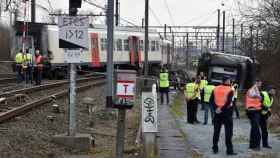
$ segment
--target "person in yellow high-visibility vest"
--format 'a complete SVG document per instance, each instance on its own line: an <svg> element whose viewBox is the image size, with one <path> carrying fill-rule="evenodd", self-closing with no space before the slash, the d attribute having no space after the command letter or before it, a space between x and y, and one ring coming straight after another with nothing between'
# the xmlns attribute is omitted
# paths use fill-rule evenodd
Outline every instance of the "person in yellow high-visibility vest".
<svg viewBox="0 0 280 158"><path fill-rule="evenodd" d="M210 98L215 87L215 85L211 84L207 84L203 89L201 95L202 104L204 105L205 114L204 115L204 124L205 126L208 122L208 112L210 108L211 119L211 121L213 125L213 121L215 110L214 112L214 107L211 103L210 105Z"/></svg>
<svg viewBox="0 0 280 158"><path fill-rule="evenodd" d="M273 103L273 99L276 93L274 88L273 87L269 87L268 86L267 91L263 91L261 92L262 100L262 105L260 121L261 134L262 140L262 144L264 148L268 148L270 149L273 148L269 145L268 140L268 133L267 124L267 120L271 115L271 107Z"/></svg>
<svg viewBox="0 0 280 158"><path fill-rule="evenodd" d="M161 97L161 104L165 103L164 102L164 95L166 95L167 105L169 104L169 76L168 71L165 67L160 70L159 81L159 90Z"/></svg>
<svg viewBox="0 0 280 158"><path fill-rule="evenodd" d="M25 70L25 78L26 84L31 83L32 83L32 78L33 74L32 76L33 64L33 59L32 55L27 48L25 55L24 53L23 57L24 55L24 63L26 67Z"/></svg>
<svg viewBox="0 0 280 158"><path fill-rule="evenodd" d="M21 49L16 55L15 57L16 67L16 73L17 83L19 83L23 81L22 69L23 59L23 54Z"/></svg>
<svg viewBox="0 0 280 158"><path fill-rule="evenodd" d="M187 104L187 122L191 124L193 124L197 122L196 111L197 113L198 99L199 87L196 81L197 81L196 78L192 78L192 80L191 82L186 84L184 92Z"/></svg>
<svg viewBox="0 0 280 158"><path fill-rule="evenodd" d="M201 79L200 80L199 86L200 92L200 96L201 98L202 96L202 92L205 86L208 84L207 77L203 75L204 76L200 76ZM201 110L204 110L204 107L203 100L200 98L201 108Z"/></svg>

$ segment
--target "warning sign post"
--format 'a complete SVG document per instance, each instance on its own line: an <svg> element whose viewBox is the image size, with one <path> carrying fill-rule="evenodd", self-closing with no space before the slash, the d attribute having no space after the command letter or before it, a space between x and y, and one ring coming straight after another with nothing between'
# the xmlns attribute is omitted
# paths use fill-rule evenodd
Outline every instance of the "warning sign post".
<svg viewBox="0 0 280 158"><path fill-rule="evenodd" d="M133 107L135 94L136 84L136 71L132 70L116 70L115 73L115 87L114 104L113 106L114 108L129 109Z"/></svg>

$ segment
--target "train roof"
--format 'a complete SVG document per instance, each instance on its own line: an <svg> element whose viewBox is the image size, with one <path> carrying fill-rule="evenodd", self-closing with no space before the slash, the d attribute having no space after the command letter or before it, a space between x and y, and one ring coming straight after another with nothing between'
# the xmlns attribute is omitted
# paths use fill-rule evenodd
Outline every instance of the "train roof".
<svg viewBox="0 0 280 158"><path fill-rule="evenodd" d="M209 60L210 58L210 64L213 65L222 65L233 66L237 66L238 64L248 62L253 63L253 60L249 57L238 55L234 55L220 52L216 52L212 51L205 54L203 54L203 60Z"/></svg>

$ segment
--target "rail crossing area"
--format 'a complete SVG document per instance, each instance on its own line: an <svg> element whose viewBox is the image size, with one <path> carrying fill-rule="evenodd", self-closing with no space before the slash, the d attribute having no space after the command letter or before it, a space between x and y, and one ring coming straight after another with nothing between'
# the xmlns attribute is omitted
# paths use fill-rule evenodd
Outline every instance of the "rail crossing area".
<svg viewBox="0 0 280 158"><path fill-rule="evenodd" d="M223 158L227 157L246 158L280 158L280 83L280 73L279 20L280 1L263 1L229 0L225 1L215 0L210 1L200 0L152 0L135 1L127 0L59 0L0 0L0 158L151 158ZM209 111L208 124L204 123L207 109L203 108L206 98L216 103L216 96L224 93L206 93L206 85L221 85L230 80L234 98L230 100L229 108L236 102L235 108L239 110L239 116L232 119L233 133L221 129L218 152L213 147L213 137L216 127L217 119L212 122ZM248 108L252 89L261 106L261 111L270 114L264 121L268 130L268 145L263 141L260 148L251 146L257 142L256 130L261 124L256 115L250 121L248 117L252 109ZM233 151L226 149L230 142L224 142L225 137L232 134ZM213 113L217 118L221 112L218 106ZM189 102L195 97L195 107ZM262 81L262 86L254 83ZM260 114L259 109L255 109L256 114ZM266 135L262 133L261 137L265 139ZM265 128L262 122L261 131ZM194 122L190 121L193 116ZM250 128L254 125L254 130Z"/></svg>

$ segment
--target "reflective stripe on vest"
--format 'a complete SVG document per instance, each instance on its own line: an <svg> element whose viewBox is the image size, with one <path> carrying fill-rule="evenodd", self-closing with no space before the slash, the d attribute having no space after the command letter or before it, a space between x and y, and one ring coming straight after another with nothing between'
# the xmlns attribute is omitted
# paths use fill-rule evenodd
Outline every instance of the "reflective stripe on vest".
<svg viewBox="0 0 280 158"><path fill-rule="evenodd" d="M160 75L160 88L165 88L169 87L169 81L168 76L168 72L161 72Z"/></svg>
<svg viewBox="0 0 280 158"><path fill-rule="evenodd" d="M215 88L215 86L213 85L206 85L204 88L204 102L209 103L210 99L212 93Z"/></svg>
<svg viewBox="0 0 280 158"><path fill-rule="evenodd" d="M218 108L220 109L226 104L229 93L233 90L232 89L230 86L219 85L221 86L217 86L214 90L214 100L217 107Z"/></svg>
<svg viewBox="0 0 280 158"><path fill-rule="evenodd" d="M23 54L21 53L17 53L15 57L15 60L17 64L21 64L23 61Z"/></svg>
<svg viewBox="0 0 280 158"><path fill-rule="evenodd" d="M270 99L269 94L265 91L260 92L262 93L264 97L263 100L263 106L268 107L266 108L270 108L271 107L273 103L273 99Z"/></svg>
<svg viewBox="0 0 280 158"><path fill-rule="evenodd" d="M191 99L195 99L196 97L195 92L196 94L197 85L194 83L188 83L185 88L185 89L184 93L186 97Z"/></svg>
<svg viewBox="0 0 280 158"><path fill-rule="evenodd" d="M253 98L249 96L250 91L253 90L252 88L248 90L246 94L246 102L245 100L246 109L248 109L253 108L257 110L261 110L261 102L260 98Z"/></svg>
<svg viewBox="0 0 280 158"><path fill-rule="evenodd" d="M24 55L24 61L29 64L33 63L32 62L32 55L30 53L26 53L28 54Z"/></svg>
<svg viewBox="0 0 280 158"><path fill-rule="evenodd" d="M201 80L200 83L199 87L201 91L208 83L208 81L206 80Z"/></svg>

